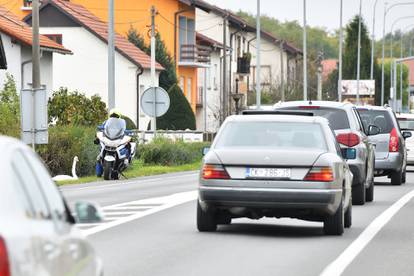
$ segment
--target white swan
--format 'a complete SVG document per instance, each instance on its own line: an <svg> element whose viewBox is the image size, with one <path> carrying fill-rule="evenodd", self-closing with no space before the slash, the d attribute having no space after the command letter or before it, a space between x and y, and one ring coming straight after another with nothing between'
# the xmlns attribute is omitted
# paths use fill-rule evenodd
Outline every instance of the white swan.
<svg viewBox="0 0 414 276"><path fill-rule="evenodd" d="M72 176L66 175L58 175L52 178L55 181L62 181L73 180L77 180L78 178L78 177L76 173L76 165L79 160L77 156L75 156L73 160L72 169Z"/></svg>

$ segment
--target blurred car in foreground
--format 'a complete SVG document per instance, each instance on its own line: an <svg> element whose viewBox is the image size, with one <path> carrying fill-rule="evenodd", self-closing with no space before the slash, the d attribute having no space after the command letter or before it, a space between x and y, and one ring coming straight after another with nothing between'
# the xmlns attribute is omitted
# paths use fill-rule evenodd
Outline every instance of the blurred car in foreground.
<svg viewBox="0 0 414 276"><path fill-rule="evenodd" d="M370 136L369 140L375 144L375 176L388 176L391 180L391 185L400 185L406 181L406 157L405 138L411 137L411 132L403 132L402 134L396 118L391 108L388 108L376 106L364 106L362 107L358 107L357 109L365 126L374 125L378 127L380 131L377 135Z"/></svg>
<svg viewBox="0 0 414 276"><path fill-rule="evenodd" d="M324 230L326 234L341 235L346 227L350 227L352 222L352 212L351 191L352 175L326 119L312 116L284 115L271 111L267 114L254 112L227 118L210 148L204 157L199 182L199 197L197 209L197 225L199 231L215 231L218 224L230 224L232 218L245 217L256 219L263 217L289 217L324 222Z"/></svg>
<svg viewBox="0 0 414 276"><path fill-rule="evenodd" d="M354 153L348 156L347 162L353 174L352 199L354 205L363 205L367 201L373 201L374 197L374 176L375 150L373 145L368 141L368 134L377 134L375 126L370 126L365 130L354 104L349 103L345 103L325 101L294 101L292 102L286 102L277 104L274 106L276 110L299 110L312 112L316 116L320 116L328 119L330 125L336 134L336 138L342 150Z"/></svg>
<svg viewBox="0 0 414 276"><path fill-rule="evenodd" d="M0 197L0 275L4 276L43 275L103 275L101 261L95 254L93 249L81 234L79 229L74 226L75 220L43 164L29 147L14 139L0 136L0 150L2 154L2 181ZM84 222L100 221L96 206L87 203L77 203L77 219Z"/></svg>
<svg viewBox="0 0 414 276"><path fill-rule="evenodd" d="M414 131L414 114L410 114L402 113L401 114L397 114L397 119L399 123L400 127L401 130L405 132L410 132L412 135ZM414 137L410 136L412 137L408 137L405 139L405 143L407 151L407 164L410 165L414 165Z"/></svg>

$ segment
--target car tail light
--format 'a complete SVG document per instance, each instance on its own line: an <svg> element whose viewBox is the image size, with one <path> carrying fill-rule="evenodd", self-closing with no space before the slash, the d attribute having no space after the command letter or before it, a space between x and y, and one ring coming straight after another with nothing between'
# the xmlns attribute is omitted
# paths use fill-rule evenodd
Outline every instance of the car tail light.
<svg viewBox="0 0 414 276"><path fill-rule="evenodd" d="M342 134L338 134L336 138L338 142L339 143L341 144L349 147L353 147L359 144L360 142L360 138L357 134L353 133L344 133Z"/></svg>
<svg viewBox="0 0 414 276"><path fill-rule="evenodd" d="M7 252L7 248L4 240L0 236L0 276L10 276L10 269L8 256Z"/></svg>
<svg viewBox="0 0 414 276"><path fill-rule="evenodd" d="M222 165L213 165L207 164L203 166L203 179L230 179L230 177L225 169Z"/></svg>
<svg viewBox="0 0 414 276"><path fill-rule="evenodd" d="M399 148L399 143L398 139L397 130L396 128L393 128L390 134L389 147L389 152L398 152Z"/></svg>
<svg viewBox="0 0 414 276"><path fill-rule="evenodd" d="M304 180L307 181L329 182L332 182L334 179L332 168L328 167L315 167L311 169L305 177Z"/></svg>

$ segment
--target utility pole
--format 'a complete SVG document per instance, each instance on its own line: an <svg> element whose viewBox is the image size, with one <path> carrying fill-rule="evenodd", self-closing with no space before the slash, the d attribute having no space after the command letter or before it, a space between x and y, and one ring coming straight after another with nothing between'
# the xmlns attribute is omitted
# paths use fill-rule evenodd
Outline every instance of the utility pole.
<svg viewBox="0 0 414 276"><path fill-rule="evenodd" d="M223 62L222 83L223 95L222 102L222 119L221 123L223 122L227 115L227 105L228 101L227 92L227 84L226 86L227 78L227 14L226 14L223 19Z"/></svg>
<svg viewBox="0 0 414 276"><path fill-rule="evenodd" d="M115 108L115 54L114 21L114 0L108 0L108 16L109 20L108 21L108 110Z"/></svg>
<svg viewBox="0 0 414 276"><path fill-rule="evenodd" d="M156 125L156 105L157 101L156 96L156 89L155 85L156 81L155 62L156 47L155 34L155 20L156 10L154 6L152 6L151 9L151 86L153 89L153 99L154 105L153 103L154 116L151 120L151 128L155 135L155 133L157 128Z"/></svg>
<svg viewBox="0 0 414 276"><path fill-rule="evenodd" d="M281 69L281 101L284 102L285 100L285 86L284 61L283 54L284 56L284 44L283 39L280 43L280 51Z"/></svg>
<svg viewBox="0 0 414 276"><path fill-rule="evenodd" d="M39 29L39 0L33 0L32 5L32 105L32 149L35 150L35 146L36 142L35 140L36 136L36 112L35 93L41 88L40 71L40 52Z"/></svg>
<svg viewBox="0 0 414 276"><path fill-rule="evenodd" d="M384 97L385 81L384 77L385 77L384 71L385 61L385 29L386 21L387 7L387 3L385 3L384 7L383 26L382 45L382 56L381 75L381 106L385 105L384 104Z"/></svg>
<svg viewBox="0 0 414 276"><path fill-rule="evenodd" d="M322 67L323 53L321 52L319 52L317 60L317 100L321 101L322 99Z"/></svg>
<svg viewBox="0 0 414 276"><path fill-rule="evenodd" d="M357 95L356 104L359 105L360 103L360 80L360 69L361 51L361 27L362 19L361 21L362 11L362 0L360 0L359 15L359 21L358 36L357 63Z"/></svg>
<svg viewBox="0 0 414 276"><path fill-rule="evenodd" d="M340 21L339 40L339 51L338 78L338 101L341 102L342 102L342 61L343 41L343 0L340 0Z"/></svg>
<svg viewBox="0 0 414 276"><path fill-rule="evenodd" d="M306 0L303 0L303 100L306 101L307 99L307 30L306 11Z"/></svg>
<svg viewBox="0 0 414 276"><path fill-rule="evenodd" d="M400 62L400 93L401 105L399 105L399 111L402 112L402 108L403 90L403 62ZM404 58L403 57L403 33L401 33L400 53L400 59Z"/></svg>
<svg viewBox="0 0 414 276"><path fill-rule="evenodd" d="M260 54L261 50L261 39L260 10L260 0L257 0L257 16L256 20L257 28L256 26L257 31L256 48L256 96L256 108L259 109L261 108L261 62L260 58L261 58Z"/></svg>
<svg viewBox="0 0 414 276"><path fill-rule="evenodd" d="M372 33L371 50L371 62L370 75L370 79L373 80L374 62L374 57L375 39L375 26L376 12L376 8L378 0L375 0L373 11L373 18Z"/></svg>

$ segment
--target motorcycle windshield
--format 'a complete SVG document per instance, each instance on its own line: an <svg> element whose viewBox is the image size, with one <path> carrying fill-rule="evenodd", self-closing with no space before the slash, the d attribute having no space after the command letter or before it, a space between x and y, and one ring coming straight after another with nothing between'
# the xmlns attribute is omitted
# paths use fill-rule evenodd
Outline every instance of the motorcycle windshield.
<svg viewBox="0 0 414 276"><path fill-rule="evenodd" d="M105 124L104 133L106 137L112 140L115 140L120 138L123 136L126 129L126 124L125 120L116 118L109 118Z"/></svg>

